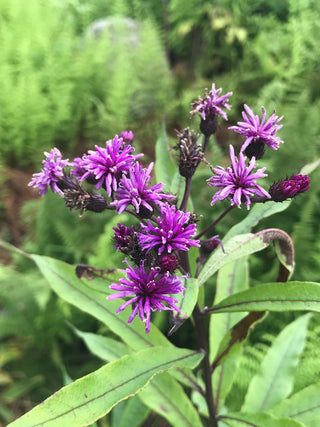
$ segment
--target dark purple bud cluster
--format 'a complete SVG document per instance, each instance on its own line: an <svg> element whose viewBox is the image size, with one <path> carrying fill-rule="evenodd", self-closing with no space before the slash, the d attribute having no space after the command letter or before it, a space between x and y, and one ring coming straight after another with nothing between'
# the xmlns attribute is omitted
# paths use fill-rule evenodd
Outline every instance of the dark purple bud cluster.
<svg viewBox="0 0 320 427"><path fill-rule="evenodd" d="M269 192L272 200L277 202L281 202L289 198L295 197L298 194L304 192L310 188L310 177L307 175L303 175L300 174L292 176L288 179L275 183L270 187Z"/></svg>

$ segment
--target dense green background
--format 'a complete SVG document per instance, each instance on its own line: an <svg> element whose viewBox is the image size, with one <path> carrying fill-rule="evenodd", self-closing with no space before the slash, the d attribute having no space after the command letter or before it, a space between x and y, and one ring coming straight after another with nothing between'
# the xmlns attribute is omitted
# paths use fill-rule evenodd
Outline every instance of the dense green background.
<svg viewBox="0 0 320 427"><path fill-rule="evenodd" d="M20 243L25 250L55 257L71 263L85 262L100 268L111 268L121 263L121 256L115 254L112 248L110 230L120 219L107 213L96 215L89 212L81 218L65 209L63 201L54 195L20 204L16 196L11 210L17 211L17 227L24 226L24 234L17 239L13 229L7 225L9 192L13 190L8 184L9 177L23 173L27 176L39 170L44 151L56 146L70 159L124 130L132 129L136 137L136 145L150 162L154 157L154 147L164 121L173 146L175 130L190 126L198 130L198 120L189 118L190 102L214 82L226 92L233 91L228 125L240 120L243 103L247 103L258 113L263 104L269 114L276 108L278 115L283 115L283 128L278 135L286 142L277 151L269 150L258 166L267 166L266 188L276 180L299 172L303 165L319 158L320 112L320 2L313 0L245 0L189 0L186 7L186 0L123 0L114 2L97 0L0 0L0 221L0 237L12 243ZM68 382L100 366L101 362L89 353L65 319L81 330L108 333L95 321L53 295L45 282L30 263L14 256L9 264L0 268L0 420L5 424ZM262 222L260 228L277 227L289 232L295 242L296 260L295 280L319 280L320 263L319 220L320 175L317 171L312 174L311 189L292 202L288 210ZM193 202L203 217L198 227L203 228L227 207L227 202L213 209L209 205L212 195L204 180L209 177L208 169L202 166L195 178L194 187L202 190L193 193ZM264 339L249 347L243 363L244 372L254 372L273 337L291 317L280 315L276 327L269 316L265 324ZM250 259L252 283L274 281L277 269L272 248ZM228 143L239 146L240 141L222 122L207 157L212 164L228 164ZM217 231L223 237L230 227L247 214L244 209L235 211L223 221ZM106 31L96 36L90 35L90 24L101 18L105 19ZM319 320L313 327L312 344L306 349L313 356L319 331ZM297 382L302 387L308 383L308 369L306 361ZM244 374L234 388L241 389L246 378ZM182 344L185 337L182 330L179 340ZM155 320L162 325L161 316Z"/></svg>

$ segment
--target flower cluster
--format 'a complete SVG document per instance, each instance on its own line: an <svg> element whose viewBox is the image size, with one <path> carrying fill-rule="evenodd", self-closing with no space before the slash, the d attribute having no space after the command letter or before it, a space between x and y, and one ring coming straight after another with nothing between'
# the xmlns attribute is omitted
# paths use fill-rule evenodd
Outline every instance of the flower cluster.
<svg viewBox="0 0 320 427"><path fill-rule="evenodd" d="M49 187L63 198L70 209L79 209L81 214L86 210L98 212L108 209L120 214L126 212L134 216L139 224L129 226L119 223L114 229L114 247L125 255L128 267L122 271L127 276L109 287L117 293L108 296L108 300L129 298L119 306L118 313L130 305L132 310L127 323L132 322L137 315L145 325L146 332L150 332L150 320L152 311L171 310L180 313L178 300L171 295L183 294L185 288L181 285L183 278L186 282L191 273L187 251L196 247L199 251L196 268L197 274L211 252L219 247L224 251L222 240L216 235L199 240L206 234L235 206L239 208L244 204L248 210L253 203L280 202L304 192L310 187L310 177L299 174L273 184L267 192L259 183L267 175L264 167L258 169L257 160L262 158L266 146L276 151L283 142L276 134L282 126L278 124L282 119L273 113L268 119L263 106L261 121L246 104L242 114L244 121L228 128L243 136L245 140L237 156L231 144L229 150L231 165L227 167L217 166L212 168L204 156L211 136L217 130L218 115L227 120L225 109L230 110L229 99L233 92L221 95L222 89L215 89L214 83L208 94L207 88L203 97L192 103L191 116L199 113L201 117L200 130L205 136L204 141L187 128L177 133L178 141L174 149L179 150L179 173L185 180L185 191L180 201L178 195L166 193L162 183L152 184L153 162L145 167L139 160L144 154L134 154L132 131L125 131L106 142L104 147L96 146L81 157L77 157L71 162L62 159L60 151L56 148L45 154L41 172L34 174L30 185L38 188L41 196L45 195ZM213 175L206 182L217 190L211 201L212 207L219 201L229 200L230 207L197 236L196 223L200 216L187 211L192 178L201 162L210 166ZM88 185L93 185L98 192L86 190Z"/></svg>

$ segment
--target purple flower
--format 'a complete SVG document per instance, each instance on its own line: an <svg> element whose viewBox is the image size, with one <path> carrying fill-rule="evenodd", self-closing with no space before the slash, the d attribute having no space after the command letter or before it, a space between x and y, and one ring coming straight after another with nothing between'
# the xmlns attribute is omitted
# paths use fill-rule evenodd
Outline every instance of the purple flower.
<svg viewBox="0 0 320 427"><path fill-rule="evenodd" d="M237 122L238 126L232 126L228 128L234 131L245 137L245 141L241 148L241 152L245 151L250 144L253 144L252 149L254 149L254 145L260 145L264 151L264 144L267 144L271 148L275 150L279 149L279 144L284 142L279 137L275 136L277 132L283 126L277 124L282 120L283 116L279 118L275 115L275 111L265 123L266 115L266 111L264 107L262 107L262 114L261 123L258 115L254 115L253 111L244 103L244 108L248 115L248 117L244 111L242 114L244 122ZM263 152L262 155L258 156L254 154L256 158L262 158Z"/></svg>
<svg viewBox="0 0 320 427"><path fill-rule="evenodd" d="M163 253L170 253L174 250L188 251L191 246L199 247L199 241L192 239L196 233L196 223L188 224L190 217L190 212L186 213L180 210L176 210L176 206L170 206L167 202L160 207L161 217L157 217L156 220L157 226L153 225L150 220L148 226L142 225L144 233L138 233L138 236L141 247L148 252L153 248L157 249L159 256Z"/></svg>
<svg viewBox="0 0 320 427"><path fill-rule="evenodd" d="M132 143L134 139L134 135L132 131L131 130L129 131L125 131L121 132L120 136L124 141L126 144L130 144Z"/></svg>
<svg viewBox="0 0 320 427"><path fill-rule="evenodd" d="M232 94L232 92L228 92L227 94L220 96L222 89L215 89L215 84L212 84L212 88L208 94L205 88L204 95L204 99L199 96L199 100L192 103L193 110L189 114L194 115L200 112L203 120L206 120L207 115L211 116L214 114L218 114L226 120L228 120L227 115L222 109L223 108L230 110L231 106L228 103L228 99Z"/></svg>
<svg viewBox="0 0 320 427"><path fill-rule="evenodd" d="M269 193L256 183L257 179L267 176L267 174L264 174L265 168L260 169L253 173L252 172L256 165L254 156L250 161L248 168L245 164L246 158L241 152L239 155L239 161L234 153L234 149L232 145L230 145L230 155L232 167L224 168L219 166L213 169L215 175L207 180L209 185L220 188L214 196L211 205L214 205L217 201L226 199L227 197L232 196L231 201L231 205L236 205L240 208L243 200L248 210L250 205L250 197L254 195L270 198Z"/></svg>
<svg viewBox="0 0 320 427"><path fill-rule="evenodd" d="M118 187L118 183L123 173L127 173L135 160L144 154L133 155L131 154L135 149L130 145L123 146L123 139L116 135L114 139L106 141L106 148L103 148L96 145L95 146L96 151L90 150L87 154L82 157L82 161L77 164L78 170L84 169L86 171L79 178L83 180L93 175L97 181L95 189L99 189L103 186L105 186L108 196L111 197L112 191L116 191Z"/></svg>
<svg viewBox="0 0 320 427"><path fill-rule="evenodd" d="M82 163L83 163L83 159L79 157L76 158L75 157L72 163L72 169L70 170L71 174L77 177L81 177L86 171L83 166Z"/></svg>
<svg viewBox="0 0 320 427"><path fill-rule="evenodd" d="M64 175L63 168L71 165L68 159L62 160L61 151L57 148L53 148L49 153L47 152L44 153L46 158L42 162L43 168L41 168L41 172L33 174L33 179L29 182L28 186L33 186L39 189L39 192L42 197L46 194L49 186L53 192L63 195L63 193L56 184Z"/></svg>
<svg viewBox="0 0 320 427"><path fill-rule="evenodd" d="M280 202L293 197L300 193L304 192L310 188L310 177L307 175L303 175L299 174L293 176L289 179L278 182L274 184L270 187L269 192L273 201Z"/></svg>
<svg viewBox="0 0 320 427"><path fill-rule="evenodd" d="M131 298L121 305L117 311L118 313L124 310L128 305L132 305L132 312L128 321L129 325L132 321L138 313L140 318L145 323L146 333L150 332L150 323L151 311L172 310L182 311L175 305L179 301L168 295L182 293L186 289L181 285L181 281L177 275L171 276L169 272L161 274L158 268L151 268L149 272L144 268L144 262L139 266L132 268L126 260L129 267L124 271L128 277L120 279L120 284L113 283L110 288L119 292L107 297L108 301L129 296Z"/></svg>
<svg viewBox="0 0 320 427"><path fill-rule="evenodd" d="M113 227L114 232L115 231L114 235L114 239L116 243L115 245L112 245L117 248L117 251L127 247L131 243L131 239L134 232L134 226L128 227L119 223L118 224L117 223L118 227Z"/></svg>
<svg viewBox="0 0 320 427"><path fill-rule="evenodd" d="M143 211L147 210L151 214L153 211L153 204L161 204L162 200L175 198L175 195L160 193L163 187L163 183L160 183L148 188L151 178L150 174L153 167L153 163L150 164L146 170L139 162L136 162L130 170L130 177L123 175L118 189L116 195L116 200L110 204L116 206L116 210L120 214L131 204L133 205L137 213L141 213L141 207Z"/></svg>

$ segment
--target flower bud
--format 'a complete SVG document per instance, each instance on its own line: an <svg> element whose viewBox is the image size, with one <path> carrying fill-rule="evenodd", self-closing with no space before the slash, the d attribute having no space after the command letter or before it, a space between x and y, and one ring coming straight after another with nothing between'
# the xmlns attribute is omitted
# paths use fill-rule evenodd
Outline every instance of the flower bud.
<svg viewBox="0 0 320 427"><path fill-rule="evenodd" d="M289 198L293 198L298 194L304 192L310 188L310 178L308 175L304 175L298 174L299 175L294 175L290 178L286 180L280 181L272 185L269 190L269 194L271 195L271 200L277 202L281 202Z"/></svg>

